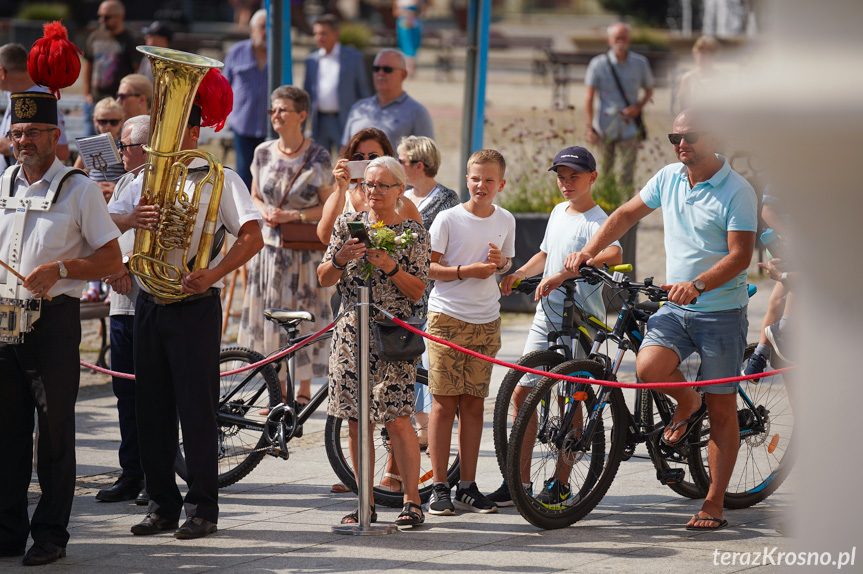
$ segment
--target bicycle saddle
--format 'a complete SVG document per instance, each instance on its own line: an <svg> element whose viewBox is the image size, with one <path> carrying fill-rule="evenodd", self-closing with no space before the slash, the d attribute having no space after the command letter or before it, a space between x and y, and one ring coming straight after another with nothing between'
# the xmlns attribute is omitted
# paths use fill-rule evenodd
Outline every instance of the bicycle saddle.
<svg viewBox="0 0 863 574"><path fill-rule="evenodd" d="M266 318L281 325L289 324L296 325L303 321L315 322L315 318L312 313L305 311L292 311L276 308L268 308L263 313Z"/></svg>

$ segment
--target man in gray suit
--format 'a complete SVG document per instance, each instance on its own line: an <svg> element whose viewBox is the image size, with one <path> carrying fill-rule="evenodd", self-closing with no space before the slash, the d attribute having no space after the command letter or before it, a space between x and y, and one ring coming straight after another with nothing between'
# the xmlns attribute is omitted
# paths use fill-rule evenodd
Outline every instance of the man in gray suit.
<svg viewBox="0 0 863 574"><path fill-rule="evenodd" d="M362 55L358 50L339 44L339 23L335 17L329 14L321 17L313 24L314 40L319 49L307 57L304 88L311 98L311 131L314 141L329 151L337 153L349 110L356 101L371 94L368 84Z"/></svg>

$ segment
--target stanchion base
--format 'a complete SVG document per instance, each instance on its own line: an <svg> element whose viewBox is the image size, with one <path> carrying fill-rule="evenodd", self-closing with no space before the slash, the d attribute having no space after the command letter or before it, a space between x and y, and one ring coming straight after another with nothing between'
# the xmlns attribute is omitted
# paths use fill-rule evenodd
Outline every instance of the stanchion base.
<svg viewBox="0 0 863 574"><path fill-rule="evenodd" d="M341 534L361 536L378 535L383 535L392 534L398 532L398 527L395 525L382 525L372 524L364 528L357 524L348 524L344 525L332 526L332 532Z"/></svg>

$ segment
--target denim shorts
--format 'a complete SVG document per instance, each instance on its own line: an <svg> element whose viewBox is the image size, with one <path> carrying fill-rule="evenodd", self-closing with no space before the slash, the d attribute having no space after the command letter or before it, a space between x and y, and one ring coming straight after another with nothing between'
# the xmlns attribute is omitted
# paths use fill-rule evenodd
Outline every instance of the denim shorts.
<svg viewBox="0 0 863 574"><path fill-rule="evenodd" d="M696 351L701 357L700 380L707 380L734 377L740 374L745 348L748 328L747 307L713 312L703 312L687 310L672 304L665 304L647 322L647 333L641 347L660 346L674 350L681 362ZM738 383L729 383L702 387L705 392L713 394L731 394L737 392Z"/></svg>

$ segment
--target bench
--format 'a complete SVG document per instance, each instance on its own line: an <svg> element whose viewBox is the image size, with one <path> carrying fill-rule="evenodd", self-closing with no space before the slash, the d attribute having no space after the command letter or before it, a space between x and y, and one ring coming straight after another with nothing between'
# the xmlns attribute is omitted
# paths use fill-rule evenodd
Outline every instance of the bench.
<svg viewBox="0 0 863 574"><path fill-rule="evenodd" d="M108 351L110 346L108 338L108 331L105 319L109 317L110 305L103 301L97 302L81 302L80 307L80 321L96 319L100 322L100 348L97 360L95 364L100 367L105 368L109 368L106 360Z"/></svg>
<svg viewBox="0 0 863 574"><path fill-rule="evenodd" d="M542 75L546 73L543 67L545 63L544 53L551 50L553 39L549 37L527 36L515 36L507 35L491 29L489 36L489 50L499 51L517 49L532 49L535 53L531 67L532 76L538 74ZM436 60L436 69L439 75L443 74L450 80L453 67L454 56L452 50L455 48L466 49L468 40L465 32L458 31L450 34L438 33L429 38L429 44L436 44L439 50Z"/></svg>

